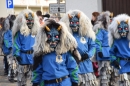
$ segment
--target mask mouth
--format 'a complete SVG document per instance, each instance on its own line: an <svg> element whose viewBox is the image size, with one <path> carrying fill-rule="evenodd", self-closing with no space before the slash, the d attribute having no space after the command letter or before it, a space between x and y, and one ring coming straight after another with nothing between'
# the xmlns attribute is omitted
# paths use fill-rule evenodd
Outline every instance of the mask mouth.
<svg viewBox="0 0 130 86"><path fill-rule="evenodd" d="M71 28L73 32L78 32L78 26L74 27Z"/></svg>
<svg viewBox="0 0 130 86"><path fill-rule="evenodd" d="M122 32L124 33L120 33L121 37L126 37L127 36L127 32Z"/></svg>
<svg viewBox="0 0 130 86"><path fill-rule="evenodd" d="M31 29L32 29L33 25L34 24L27 24L28 28Z"/></svg>
<svg viewBox="0 0 130 86"><path fill-rule="evenodd" d="M54 41L49 43L51 48L55 48L57 46L58 42L59 41Z"/></svg>

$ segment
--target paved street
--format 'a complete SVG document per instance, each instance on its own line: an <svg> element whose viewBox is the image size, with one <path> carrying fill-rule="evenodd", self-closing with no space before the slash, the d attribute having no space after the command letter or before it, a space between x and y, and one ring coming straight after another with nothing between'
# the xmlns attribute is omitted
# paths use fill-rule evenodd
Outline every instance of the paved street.
<svg viewBox="0 0 130 86"><path fill-rule="evenodd" d="M8 81L8 77L4 75L3 60L3 58L4 57L0 56L0 86L17 86L17 82L12 83ZM27 85L27 86L31 86L31 84L29 83L31 83L29 79Z"/></svg>

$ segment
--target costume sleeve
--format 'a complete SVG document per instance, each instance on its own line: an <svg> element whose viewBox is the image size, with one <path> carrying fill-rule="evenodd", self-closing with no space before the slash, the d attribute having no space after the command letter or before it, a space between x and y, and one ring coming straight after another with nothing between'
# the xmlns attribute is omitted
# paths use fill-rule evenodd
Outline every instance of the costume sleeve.
<svg viewBox="0 0 130 86"><path fill-rule="evenodd" d="M98 52L102 52L102 46L103 34L101 30L102 29L98 29L98 32L96 34L96 51Z"/></svg>
<svg viewBox="0 0 130 86"><path fill-rule="evenodd" d="M20 42L21 42L20 38L20 34L21 33L17 32L14 38L13 49L13 55L16 56L20 57L21 44Z"/></svg>
<svg viewBox="0 0 130 86"><path fill-rule="evenodd" d="M33 69L33 74L32 83L34 83L41 84L42 78L42 73L43 73L42 69L42 65L40 63L34 71Z"/></svg>
<svg viewBox="0 0 130 86"><path fill-rule="evenodd" d="M95 45L96 47L95 42L96 41L94 41L91 39L89 39L88 44L88 54L89 58L93 57L95 53L96 50Z"/></svg>
<svg viewBox="0 0 130 86"><path fill-rule="evenodd" d="M4 35L4 45L8 48L12 48L12 32L8 30Z"/></svg>
<svg viewBox="0 0 130 86"><path fill-rule="evenodd" d="M69 53L67 57L67 68L69 72L70 76L72 82L77 83L78 83L78 73L79 71L78 66L74 58L75 57L71 57L73 56Z"/></svg>
<svg viewBox="0 0 130 86"><path fill-rule="evenodd" d="M110 52L111 60L112 61L116 60L117 59L115 55L116 55L116 53L117 49L115 45L113 44L109 52Z"/></svg>

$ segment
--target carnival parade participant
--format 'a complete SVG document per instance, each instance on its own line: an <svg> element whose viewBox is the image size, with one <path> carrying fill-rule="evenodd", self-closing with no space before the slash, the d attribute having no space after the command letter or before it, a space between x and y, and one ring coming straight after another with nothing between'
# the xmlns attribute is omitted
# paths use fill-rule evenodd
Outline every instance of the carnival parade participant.
<svg viewBox="0 0 130 86"><path fill-rule="evenodd" d="M98 78L99 76L98 67L99 69L98 64L98 63L95 57L92 59L92 61L93 67L95 76ZM92 16L91 22L93 26L96 24L97 19L100 14L99 12L94 12L93 11Z"/></svg>
<svg viewBox="0 0 130 86"><path fill-rule="evenodd" d="M7 57L10 53L11 55L12 45L12 30L13 22L15 19L16 18L15 15L8 15L7 19L6 17L2 24L2 28L0 32L1 38L1 40L0 40L2 44L2 50L4 54L4 60L5 70L4 68L5 72L4 72L6 76L8 73L9 65L7 59Z"/></svg>
<svg viewBox="0 0 130 86"><path fill-rule="evenodd" d="M31 11L32 10L27 9L19 13L14 22L13 28L12 30L13 34L12 32L13 38L13 54L16 58L18 62L17 69L18 74L17 76L17 80L18 86L26 86L27 77L29 76L32 68L31 69L33 62L33 46L35 42L35 37L40 26L39 23L37 16Z"/></svg>
<svg viewBox="0 0 130 86"><path fill-rule="evenodd" d="M111 63L114 67L115 68L119 70L120 78L119 80L116 80L120 82L116 84L119 84L116 86L130 86L130 81L129 83L130 77L129 79L130 73L130 67L129 69L130 65L130 17L128 15L124 14L119 14L121 15L117 15L113 20L109 27L109 44L111 47L110 51L111 59Z"/></svg>
<svg viewBox="0 0 130 86"><path fill-rule="evenodd" d="M94 32L95 30L96 36L96 58L99 64L99 70L98 68L99 72L100 80L100 85L103 86L109 86L110 80L111 69L110 64L110 56L109 52L110 48L108 42L108 26L110 23L110 19L109 15L110 17L110 12L108 11L104 12L102 12L98 17L97 21L93 28Z"/></svg>
<svg viewBox="0 0 130 86"><path fill-rule="evenodd" d="M35 58L34 56L33 74L33 78L32 80L33 86L78 86L78 66L76 62L71 53L71 51L75 49L77 45L77 43L73 36L67 31L67 28L64 23L61 22L57 23L52 19L47 19L49 20L46 20L45 24L42 29L41 28L36 38L36 43L34 47L34 52Z"/></svg>
<svg viewBox="0 0 130 86"><path fill-rule="evenodd" d="M93 26L94 26L97 20L97 17L101 14L98 12L94 12L93 11L92 16L91 22Z"/></svg>
<svg viewBox="0 0 130 86"><path fill-rule="evenodd" d="M82 11L78 10L73 10L68 12L67 12L65 16L62 17L61 21L63 21L66 25L71 34L73 35L76 40L78 44L77 50L78 50L81 56L81 60L83 60L79 62L79 86L97 86L97 83L96 78L93 72L93 68L92 61L89 59L94 56L95 52L95 42L94 42L96 37L94 31L92 29L92 25L90 20Z"/></svg>

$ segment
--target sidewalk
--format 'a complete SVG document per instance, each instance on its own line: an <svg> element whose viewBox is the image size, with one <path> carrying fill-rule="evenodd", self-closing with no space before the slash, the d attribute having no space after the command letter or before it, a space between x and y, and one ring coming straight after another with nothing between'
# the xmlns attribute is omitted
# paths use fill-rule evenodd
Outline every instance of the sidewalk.
<svg viewBox="0 0 130 86"><path fill-rule="evenodd" d="M8 79L7 74L5 77L4 73L3 62L3 58L4 57L0 56L0 86L17 86L17 82L12 83L8 81ZM30 85L31 81L29 80L28 79L27 86L31 86L31 83Z"/></svg>

